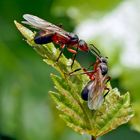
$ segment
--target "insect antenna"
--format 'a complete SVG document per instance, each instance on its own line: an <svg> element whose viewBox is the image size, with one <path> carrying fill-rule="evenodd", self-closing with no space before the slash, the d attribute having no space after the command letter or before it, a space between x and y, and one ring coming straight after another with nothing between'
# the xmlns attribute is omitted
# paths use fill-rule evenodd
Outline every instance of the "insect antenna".
<svg viewBox="0 0 140 140"><path fill-rule="evenodd" d="M92 53L98 58L100 59L101 58L101 54L99 50L92 44L91 43L89 48L91 52Z"/></svg>

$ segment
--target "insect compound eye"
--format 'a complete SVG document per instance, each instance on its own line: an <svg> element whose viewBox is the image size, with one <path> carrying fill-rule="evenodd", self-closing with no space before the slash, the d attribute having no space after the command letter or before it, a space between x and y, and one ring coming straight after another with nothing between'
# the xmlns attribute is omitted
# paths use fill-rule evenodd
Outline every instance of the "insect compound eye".
<svg viewBox="0 0 140 140"><path fill-rule="evenodd" d="M101 64L100 67L102 75L106 75L108 71L108 69L107 65L103 64Z"/></svg>
<svg viewBox="0 0 140 140"><path fill-rule="evenodd" d="M86 42L83 40L79 40L79 49L83 51L86 51L86 53L89 49Z"/></svg>
<svg viewBox="0 0 140 140"><path fill-rule="evenodd" d="M100 58L100 59L102 63L108 64L107 63L107 58L103 57Z"/></svg>
<svg viewBox="0 0 140 140"><path fill-rule="evenodd" d="M78 36L76 34L72 33L69 34L69 35L71 39L71 41L75 41L75 42L79 40Z"/></svg>

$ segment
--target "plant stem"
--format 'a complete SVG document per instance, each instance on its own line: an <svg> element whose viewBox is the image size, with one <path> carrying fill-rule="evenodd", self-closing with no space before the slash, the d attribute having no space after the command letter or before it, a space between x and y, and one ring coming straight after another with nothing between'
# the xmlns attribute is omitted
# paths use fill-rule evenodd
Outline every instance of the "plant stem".
<svg viewBox="0 0 140 140"><path fill-rule="evenodd" d="M91 136L91 140L95 140L97 139L93 136Z"/></svg>

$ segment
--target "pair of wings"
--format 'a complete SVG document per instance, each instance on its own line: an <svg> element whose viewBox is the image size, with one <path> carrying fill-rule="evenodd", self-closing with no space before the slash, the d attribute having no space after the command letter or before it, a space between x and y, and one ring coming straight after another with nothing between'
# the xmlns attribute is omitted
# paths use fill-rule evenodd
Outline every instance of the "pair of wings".
<svg viewBox="0 0 140 140"><path fill-rule="evenodd" d="M88 93L88 106L90 110L97 110L102 104L104 100L103 91L99 88L101 87L95 87L99 85L96 83L98 81L94 80L92 81L91 81L87 84L86 89L87 87L89 92Z"/></svg>
<svg viewBox="0 0 140 140"><path fill-rule="evenodd" d="M21 22L28 25L30 25L35 28L40 30L47 31L49 33L56 33L64 37L65 38L69 38L68 35L69 33L64 30L61 28L51 23L36 16L28 14L24 14L23 17L26 21Z"/></svg>

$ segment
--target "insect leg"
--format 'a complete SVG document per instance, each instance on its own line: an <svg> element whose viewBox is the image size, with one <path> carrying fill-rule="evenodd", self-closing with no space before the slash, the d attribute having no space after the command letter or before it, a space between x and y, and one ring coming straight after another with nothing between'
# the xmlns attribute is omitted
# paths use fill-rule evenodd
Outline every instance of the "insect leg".
<svg viewBox="0 0 140 140"><path fill-rule="evenodd" d="M59 59L63 52L65 48L65 44L64 44L62 45L61 46L61 50L59 55L57 59L56 60L57 63Z"/></svg>
<svg viewBox="0 0 140 140"><path fill-rule="evenodd" d="M104 95L104 99L106 97L110 90L109 88L105 87L105 91L106 89L107 91Z"/></svg>
<svg viewBox="0 0 140 140"><path fill-rule="evenodd" d="M76 53L74 54L73 54L71 67L71 69L73 65L77 55L77 53ZM78 46L76 49L76 52L78 52Z"/></svg>
<svg viewBox="0 0 140 140"><path fill-rule="evenodd" d="M106 84L112 79L110 78L112 77L108 76L104 79L105 83ZM109 88L105 86L105 90L107 90L107 91L104 95L104 99L109 92L111 90Z"/></svg>
<svg viewBox="0 0 140 140"><path fill-rule="evenodd" d="M76 69L68 74L71 75L75 75L72 73L74 73L81 70L86 71L78 74L85 74L93 72L94 71L87 71L87 69L83 68L79 68L77 69Z"/></svg>
<svg viewBox="0 0 140 140"><path fill-rule="evenodd" d="M74 73L80 70L84 70L86 72L77 73L80 74L84 74L88 75L91 80L94 80L94 74L96 71L95 70L89 71L87 71L87 70L83 68L78 68L80 69L77 69L70 73L69 76L76 75L78 74L76 73L75 75Z"/></svg>
<svg viewBox="0 0 140 140"><path fill-rule="evenodd" d="M111 79L111 77L109 76L105 79L107 80L106 83L108 83Z"/></svg>
<svg viewBox="0 0 140 140"><path fill-rule="evenodd" d="M69 75L73 75L73 73L74 73L83 69L84 68L80 68L76 69L73 71L69 73Z"/></svg>
<svg viewBox="0 0 140 140"><path fill-rule="evenodd" d="M82 70L86 71L87 72L87 70L91 68L91 66L95 65L94 64L93 62L92 64L91 63L87 69L81 67L81 68L76 69L68 74L71 75L76 72ZM89 73L93 72L94 71L90 71ZM88 73L83 73L83 74L87 74ZM76 56L75 55L75 57L76 57ZM75 59L74 58L74 60L75 60Z"/></svg>

